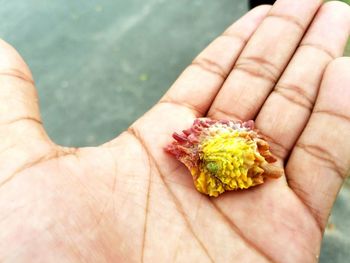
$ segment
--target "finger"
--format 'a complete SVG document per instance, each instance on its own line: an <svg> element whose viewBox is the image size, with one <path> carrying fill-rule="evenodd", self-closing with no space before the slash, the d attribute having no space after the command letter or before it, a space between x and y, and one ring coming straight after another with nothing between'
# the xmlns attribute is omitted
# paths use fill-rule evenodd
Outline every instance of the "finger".
<svg viewBox="0 0 350 263"><path fill-rule="evenodd" d="M23 60L13 47L1 40L0 41L0 139L0 185L1 187L8 182L22 170L36 163L52 156L57 156L52 143L47 136L41 123L39 111L38 100L31 73L27 66Z"/></svg>
<svg viewBox="0 0 350 263"><path fill-rule="evenodd" d="M34 87L34 82L30 71L25 63L15 49L4 41L0 40L0 78L1 96L0 120L1 126L24 116L36 119L40 118L37 103L36 93Z"/></svg>
<svg viewBox="0 0 350 263"><path fill-rule="evenodd" d="M37 95L32 76L30 71L25 63L15 49L4 41L0 40L0 121L0 129L1 133L11 134L11 136L2 136L2 145L5 139L10 137L13 138L15 134L30 137L32 131L42 133L42 128Z"/></svg>
<svg viewBox="0 0 350 263"><path fill-rule="evenodd" d="M274 154L282 159L286 158L306 124L310 116L317 94L325 68L333 59L342 55L350 32L350 9L348 5L340 2L329 2L322 6L306 35L303 39L296 53L274 89L264 104L256 119L256 125L261 132L269 137Z"/></svg>
<svg viewBox="0 0 350 263"><path fill-rule="evenodd" d="M289 184L294 191L300 198L310 209L322 229L324 228L331 209L340 188L350 167L350 142L348 138L350 137L350 106L349 102L350 94L350 58L340 58L331 63L327 68L313 112L307 125L296 145L293 151L286 167L286 172Z"/></svg>
<svg viewBox="0 0 350 263"><path fill-rule="evenodd" d="M277 81L293 55L301 39L319 7L322 1L318 0L301 1L289 0L278 0L252 37L250 39L218 95L209 111L208 116L220 119L224 118L245 120L254 118L268 95Z"/></svg>
<svg viewBox="0 0 350 263"><path fill-rule="evenodd" d="M181 75L161 100L161 103L171 103L179 105L183 105L192 109L197 116L203 116L206 112L230 71L241 51L250 37L256 29L269 10L271 6L261 6L254 9L248 13L230 27L220 36L209 45L193 62Z"/></svg>

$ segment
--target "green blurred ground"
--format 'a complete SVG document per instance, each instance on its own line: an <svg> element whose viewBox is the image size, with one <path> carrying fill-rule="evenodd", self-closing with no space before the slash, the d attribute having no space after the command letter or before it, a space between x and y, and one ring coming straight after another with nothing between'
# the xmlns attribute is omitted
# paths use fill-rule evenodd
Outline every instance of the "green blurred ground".
<svg viewBox="0 0 350 263"><path fill-rule="evenodd" d="M119 0L78 0L74 1L64 0L14 0L1 2L0 15L2 19L0 26L0 36L15 46L25 58L32 70L38 87L44 124L50 136L59 144L76 146L97 145L115 137L159 99L193 57L230 24L247 11L247 2L240 0L181 0L177 1L151 0L146 1L136 0L123 1ZM331 221L333 225L327 231L320 262L347 262L350 257L350 220L350 193L349 188L344 188L337 202Z"/></svg>
<svg viewBox="0 0 350 263"><path fill-rule="evenodd" d="M107 0L71 1L31 0L25 1L16 0L2 2L0 14L4 22L0 24L0 30L2 37L14 45L26 59L33 71L39 92L44 123L50 135L57 143L76 146L97 145L115 137L159 99L193 57L232 22L247 10L247 4L243 1L222 0L214 2L210 0L175 1L153 0L144 1L138 0L120 1Z"/></svg>

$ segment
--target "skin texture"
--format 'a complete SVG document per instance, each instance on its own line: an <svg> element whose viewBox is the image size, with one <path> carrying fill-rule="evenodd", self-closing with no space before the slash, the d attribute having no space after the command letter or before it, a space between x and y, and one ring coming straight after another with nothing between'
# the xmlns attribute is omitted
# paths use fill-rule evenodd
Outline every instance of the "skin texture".
<svg viewBox="0 0 350 263"><path fill-rule="evenodd" d="M317 262L322 236L331 208L350 166L350 106L350 59L341 57L350 29L350 11L347 5L336 2L322 3L318 0L299 1L291 0L278 0L274 7L262 6L252 11L229 28L198 56L156 105L125 132L112 141L98 147L76 149L58 146L49 139L41 124L36 93L30 71L15 50L4 42L0 43L0 262ZM200 194L194 189L191 177L185 167L162 150L170 142L172 132L188 128L196 117L206 116L214 118L256 120L257 127L268 137L280 166L285 168L285 176L248 191L229 192L215 199Z"/></svg>

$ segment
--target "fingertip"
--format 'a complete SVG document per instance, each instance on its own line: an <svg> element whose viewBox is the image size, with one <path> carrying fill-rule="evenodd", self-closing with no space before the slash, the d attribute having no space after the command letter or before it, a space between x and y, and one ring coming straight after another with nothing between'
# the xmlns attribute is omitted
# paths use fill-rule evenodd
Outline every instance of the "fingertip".
<svg viewBox="0 0 350 263"><path fill-rule="evenodd" d="M349 4L346 3L342 1L336 0L331 0L333 1L328 1L322 5L322 8L332 8L341 11L341 10L345 10L345 12L350 12L350 8Z"/></svg>
<svg viewBox="0 0 350 263"><path fill-rule="evenodd" d="M250 12L263 13L265 13L269 12L272 7L272 5L264 4L265 5L260 5L252 9Z"/></svg>
<svg viewBox="0 0 350 263"><path fill-rule="evenodd" d="M248 12L229 27L225 32L226 33L230 34L230 32L234 32L236 31L247 38L251 36L252 32L250 31L255 31L256 29L267 15L270 10L271 10L271 6L269 5L262 5L257 7L256 7ZM242 28L247 28L243 32Z"/></svg>
<svg viewBox="0 0 350 263"><path fill-rule="evenodd" d="M348 31L350 34L350 7L347 3L340 1L331 1L324 3L320 10L322 11L326 11L335 15L339 18L347 22L348 27Z"/></svg>
<svg viewBox="0 0 350 263"><path fill-rule="evenodd" d="M21 56L15 48L7 42L2 39L0 39L0 71L6 73L4 74L9 74L7 73L18 75L24 79L31 81L29 82L33 82L33 79L32 74L29 68Z"/></svg>
<svg viewBox="0 0 350 263"><path fill-rule="evenodd" d="M342 56L348 40L350 29L350 11L349 7L345 4L338 1L331 1L333 2L328 2L321 7L303 39L302 45L307 45L315 47L324 51L333 59Z"/></svg>
<svg viewBox="0 0 350 263"><path fill-rule="evenodd" d="M250 10L246 15L247 16L254 17L255 15L255 20L257 23L261 21L264 17L265 18L270 11L272 7L271 5L260 5ZM243 18L245 17L244 15Z"/></svg>

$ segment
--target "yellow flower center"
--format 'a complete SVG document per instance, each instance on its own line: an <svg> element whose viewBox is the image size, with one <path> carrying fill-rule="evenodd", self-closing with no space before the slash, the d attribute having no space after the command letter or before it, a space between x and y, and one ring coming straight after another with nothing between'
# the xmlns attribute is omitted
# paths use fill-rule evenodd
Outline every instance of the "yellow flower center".
<svg viewBox="0 0 350 263"><path fill-rule="evenodd" d="M198 190L202 192L207 193L212 196L216 196L225 191L225 190L246 189L256 184L253 178L247 175L254 175L261 174L263 171L256 163L264 162L265 160L258 151L256 143L251 139L246 137L244 131L227 131L216 134L214 137L208 137L208 139L202 142L201 146L199 174L195 183Z"/></svg>

